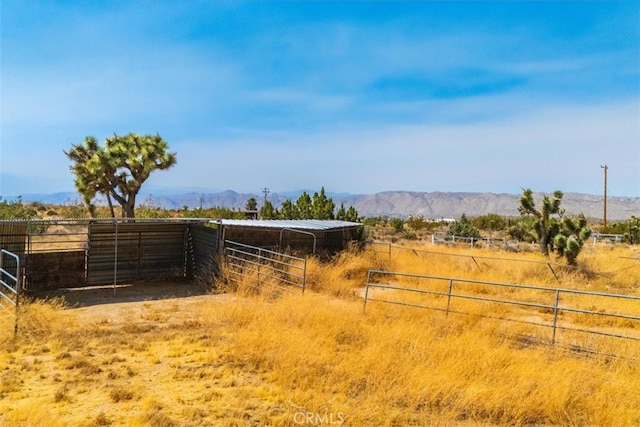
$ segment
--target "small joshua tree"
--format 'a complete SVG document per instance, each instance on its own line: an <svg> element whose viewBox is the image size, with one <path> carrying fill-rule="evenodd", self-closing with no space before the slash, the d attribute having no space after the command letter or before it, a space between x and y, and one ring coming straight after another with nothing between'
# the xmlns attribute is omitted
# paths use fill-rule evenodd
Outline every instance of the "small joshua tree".
<svg viewBox="0 0 640 427"><path fill-rule="evenodd" d="M552 198L544 195L540 210L536 209L533 199L533 192L529 189L525 189L520 199L521 206L519 208L521 215L532 215L536 220L534 224L534 231L540 245L541 252L546 255L555 250L560 257L565 257L569 265L574 265L586 239L591 235L591 231L587 224L586 219L582 214L575 220L565 216L564 211L560 206L563 193L559 191L555 191Z"/></svg>
<svg viewBox="0 0 640 427"><path fill-rule="evenodd" d="M538 219L535 225L535 231L540 247L541 251L544 255L548 255L550 250L553 251L554 238L558 231L559 227L557 218L551 216L555 214L562 216L564 212L560 207L561 200L563 196L562 191L555 191L552 198L545 196L543 197L542 206L540 210L535 207L535 203L533 199L533 193L531 189L525 189L520 199L521 206L519 208L521 215L532 215Z"/></svg>
<svg viewBox="0 0 640 427"><path fill-rule="evenodd" d="M560 226L559 233L555 236L554 241L555 247L559 257L565 256L569 265L576 265L577 257L581 250L585 241L591 236L591 230L587 225L587 221L584 215L580 215L577 219L573 220L567 217L563 217Z"/></svg>

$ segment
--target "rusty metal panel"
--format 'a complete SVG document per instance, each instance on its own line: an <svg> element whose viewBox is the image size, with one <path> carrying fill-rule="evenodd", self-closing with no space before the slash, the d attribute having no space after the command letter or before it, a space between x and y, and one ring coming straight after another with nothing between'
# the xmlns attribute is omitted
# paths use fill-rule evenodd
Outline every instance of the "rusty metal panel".
<svg viewBox="0 0 640 427"><path fill-rule="evenodd" d="M186 273L186 246L187 224L181 223L90 223L89 228L89 246L87 260L87 284L106 284L167 277L184 277Z"/></svg>

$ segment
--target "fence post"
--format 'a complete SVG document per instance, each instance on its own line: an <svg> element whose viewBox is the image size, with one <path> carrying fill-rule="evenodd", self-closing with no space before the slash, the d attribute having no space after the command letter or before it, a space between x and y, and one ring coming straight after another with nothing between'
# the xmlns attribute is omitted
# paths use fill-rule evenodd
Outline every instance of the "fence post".
<svg viewBox="0 0 640 427"><path fill-rule="evenodd" d="M551 265L551 263L547 263L547 264L553 275L558 283L561 283L560 279L559 279Z"/></svg>
<svg viewBox="0 0 640 427"><path fill-rule="evenodd" d="M555 343L557 324L558 312L560 289L556 289L555 295L554 312L553 324L552 341L552 345L556 344Z"/></svg>
<svg viewBox="0 0 640 427"><path fill-rule="evenodd" d="M304 294L304 293L306 285L306 268L307 260L306 258L304 259L303 268L304 268L303 273L303 278L302 291L303 296Z"/></svg>
<svg viewBox="0 0 640 427"><path fill-rule="evenodd" d="M17 337L19 328L19 313L20 305L19 307L21 293L22 283L21 264L18 256L16 259L16 282L15 280L16 288L15 316L14 331L14 337Z"/></svg>
<svg viewBox="0 0 640 427"><path fill-rule="evenodd" d="M259 288L261 284L261 279L260 274L261 276L262 255L262 248L259 248L258 251L258 258L257 277L257 287Z"/></svg>
<svg viewBox="0 0 640 427"><path fill-rule="evenodd" d="M113 293L114 297L116 295L117 279L118 253L118 222L117 218L114 218L115 229L114 242L114 266L113 289Z"/></svg>
<svg viewBox="0 0 640 427"><path fill-rule="evenodd" d="M364 314L366 310L366 306L368 297L369 287L370 282L371 270L369 270L367 274L367 277L365 290L364 301L363 310L363 314Z"/></svg>
<svg viewBox="0 0 640 427"><path fill-rule="evenodd" d="M449 283L448 294L446 310L446 315L448 316L450 305L452 291L453 283L453 279L450 279Z"/></svg>

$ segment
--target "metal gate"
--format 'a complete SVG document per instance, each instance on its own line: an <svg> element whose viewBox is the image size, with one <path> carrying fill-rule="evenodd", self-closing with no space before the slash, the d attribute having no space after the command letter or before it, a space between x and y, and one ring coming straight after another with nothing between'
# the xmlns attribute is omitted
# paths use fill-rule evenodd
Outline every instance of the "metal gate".
<svg viewBox="0 0 640 427"><path fill-rule="evenodd" d="M229 279L237 283L245 283L258 289L270 288L272 294L279 295L279 291L300 294L304 293L306 281L306 259L300 258L254 246L226 240L224 250Z"/></svg>
<svg viewBox="0 0 640 427"><path fill-rule="evenodd" d="M596 350L598 339L605 337L640 342L640 296L615 294L569 289L416 274L375 270L369 270L364 295L364 309L372 301L398 305L465 315L469 315L532 326L528 330L552 345L558 344L589 351ZM548 334L534 333L539 329L549 330ZM589 343L590 348L579 346L582 341ZM508 306L513 310L505 310Z"/></svg>
<svg viewBox="0 0 640 427"><path fill-rule="evenodd" d="M18 327L18 310L21 287L21 268L19 256L2 248L0 251L0 307L7 308L5 303L14 308L15 312L14 333L17 333Z"/></svg>

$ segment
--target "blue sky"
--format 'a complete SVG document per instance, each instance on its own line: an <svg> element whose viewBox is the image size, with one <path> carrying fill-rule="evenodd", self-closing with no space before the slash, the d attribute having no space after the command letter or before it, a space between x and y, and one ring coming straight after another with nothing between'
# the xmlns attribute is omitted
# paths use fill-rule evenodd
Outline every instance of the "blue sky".
<svg viewBox="0 0 640 427"><path fill-rule="evenodd" d="M101 140L115 133L160 133L178 155L178 164L170 170L154 173L144 186L148 191L196 188L256 193L264 186L278 192L325 187L328 192L371 193L390 190L519 193L523 189L601 194L603 190L603 165L607 163L609 195L640 197L640 3L636 1L509 2L255 1L0 1L0 97L0 196L73 191L73 180L64 151L91 135Z"/></svg>

